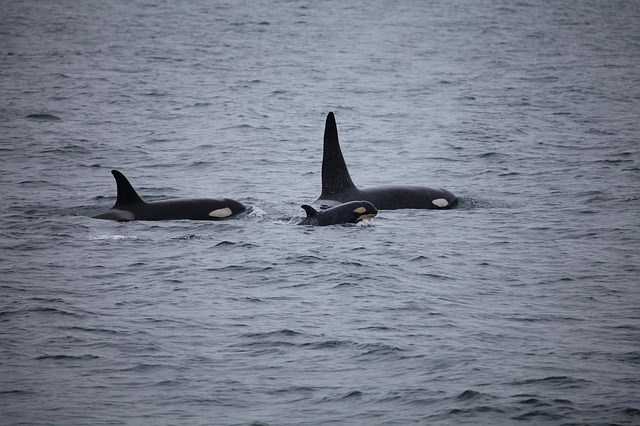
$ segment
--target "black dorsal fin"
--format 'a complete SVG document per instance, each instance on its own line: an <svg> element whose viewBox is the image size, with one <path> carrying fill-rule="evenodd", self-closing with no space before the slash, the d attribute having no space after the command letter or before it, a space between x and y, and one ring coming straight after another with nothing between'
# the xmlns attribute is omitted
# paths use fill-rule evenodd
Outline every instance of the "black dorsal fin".
<svg viewBox="0 0 640 426"><path fill-rule="evenodd" d="M346 189L354 188L355 186L350 177L339 143L336 121L333 112L329 112L326 121L324 137L322 173L322 193L319 199L331 199L332 196Z"/></svg>
<svg viewBox="0 0 640 426"><path fill-rule="evenodd" d="M112 173L116 181L117 185L117 199L114 207L133 204L144 203L127 179L122 173L117 170L111 170Z"/></svg>
<svg viewBox="0 0 640 426"><path fill-rule="evenodd" d="M301 207L304 209L307 215L307 218L311 218L317 215L317 212L312 206L308 205L302 205Z"/></svg>

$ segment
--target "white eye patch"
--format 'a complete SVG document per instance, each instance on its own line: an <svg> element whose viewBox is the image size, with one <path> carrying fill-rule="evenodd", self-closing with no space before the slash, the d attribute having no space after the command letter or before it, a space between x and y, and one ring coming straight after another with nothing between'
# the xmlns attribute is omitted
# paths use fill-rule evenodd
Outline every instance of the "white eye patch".
<svg viewBox="0 0 640 426"><path fill-rule="evenodd" d="M231 215L232 213L231 209L227 207L219 209L218 209L211 211L208 215L215 218L225 218Z"/></svg>
<svg viewBox="0 0 640 426"><path fill-rule="evenodd" d="M446 199L442 198L440 198L438 199L432 200L432 203L438 207L445 207L449 205L449 203Z"/></svg>
<svg viewBox="0 0 640 426"><path fill-rule="evenodd" d="M355 213L361 214L365 212L366 210L366 208L364 207L359 207L353 210L354 214Z"/></svg>

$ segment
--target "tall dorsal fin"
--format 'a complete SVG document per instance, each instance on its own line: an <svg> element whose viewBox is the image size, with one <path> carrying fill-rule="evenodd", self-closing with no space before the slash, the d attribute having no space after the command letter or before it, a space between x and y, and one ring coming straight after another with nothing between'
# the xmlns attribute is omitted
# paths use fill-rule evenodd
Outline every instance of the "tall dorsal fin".
<svg viewBox="0 0 640 426"><path fill-rule="evenodd" d="M301 207L304 209L307 215L307 218L311 218L317 215L318 212L311 206L309 205L302 205Z"/></svg>
<svg viewBox="0 0 640 426"><path fill-rule="evenodd" d="M329 112L326 121L324 137L322 173L322 193L319 199L330 199L335 194L347 189L356 187L352 181L345 163L339 143L336 121L333 112Z"/></svg>
<svg viewBox="0 0 640 426"><path fill-rule="evenodd" d="M117 170L111 170L112 173L116 181L117 185L117 199L114 207L125 205L135 204L144 202L139 196L134 189L127 179L122 173Z"/></svg>

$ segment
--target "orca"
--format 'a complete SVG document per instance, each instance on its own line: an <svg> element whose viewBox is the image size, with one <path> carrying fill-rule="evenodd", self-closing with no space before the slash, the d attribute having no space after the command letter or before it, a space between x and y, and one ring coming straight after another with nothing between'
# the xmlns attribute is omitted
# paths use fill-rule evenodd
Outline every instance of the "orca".
<svg viewBox="0 0 640 426"><path fill-rule="evenodd" d="M333 112L329 112L326 121L324 136L322 171L322 193L316 202L328 205L355 200L363 200L371 202L378 210L412 209L449 209L457 206L458 200L456 196L447 190L418 186L399 186L377 187L366 189L357 189L350 176L339 143L336 121Z"/></svg>
<svg viewBox="0 0 640 426"><path fill-rule="evenodd" d="M300 206L305 210L307 217L297 225L303 225L322 226L347 223L357 223L363 220L369 220L376 216L378 211L372 203L365 201L352 201L335 206L324 210L318 211L309 205Z"/></svg>
<svg viewBox="0 0 640 426"><path fill-rule="evenodd" d="M193 220L220 220L229 218L245 211L246 207L240 202L230 199L176 199L153 202L147 202L143 201L123 174L117 170L111 170L117 185L117 199L114 206L106 212L94 216L92 218L122 221L145 220L149 221L186 219Z"/></svg>

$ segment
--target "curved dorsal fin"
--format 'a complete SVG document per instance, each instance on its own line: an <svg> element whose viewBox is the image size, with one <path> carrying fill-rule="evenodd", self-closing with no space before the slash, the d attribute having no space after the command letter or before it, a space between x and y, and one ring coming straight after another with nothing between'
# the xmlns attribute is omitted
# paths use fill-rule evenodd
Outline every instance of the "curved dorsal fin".
<svg viewBox="0 0 640 426"><path fill-rule="evenodd" d="M117 199L114 207L131 204L144 203L127 179L122 173L117 170L111 170L112 173L116 181L117 185Z"/></svg>
<svg viewBox="0 0 640 426"><path fill-rule="evenodd" d="M302 205L301 207L304 209L307 215L307 218L309 218L313 217L317 215L317 212L312 206L308 205Z"/></svg>
<svg viewBox="0 0 640 426"><path fill-rule="evenodd" d="M322 193L319 199L330 199L335 194L347 189L355 187L350 176L340 148L336 122L333 112L329 112L326 121L324 136L322 171Z"/></svg>

